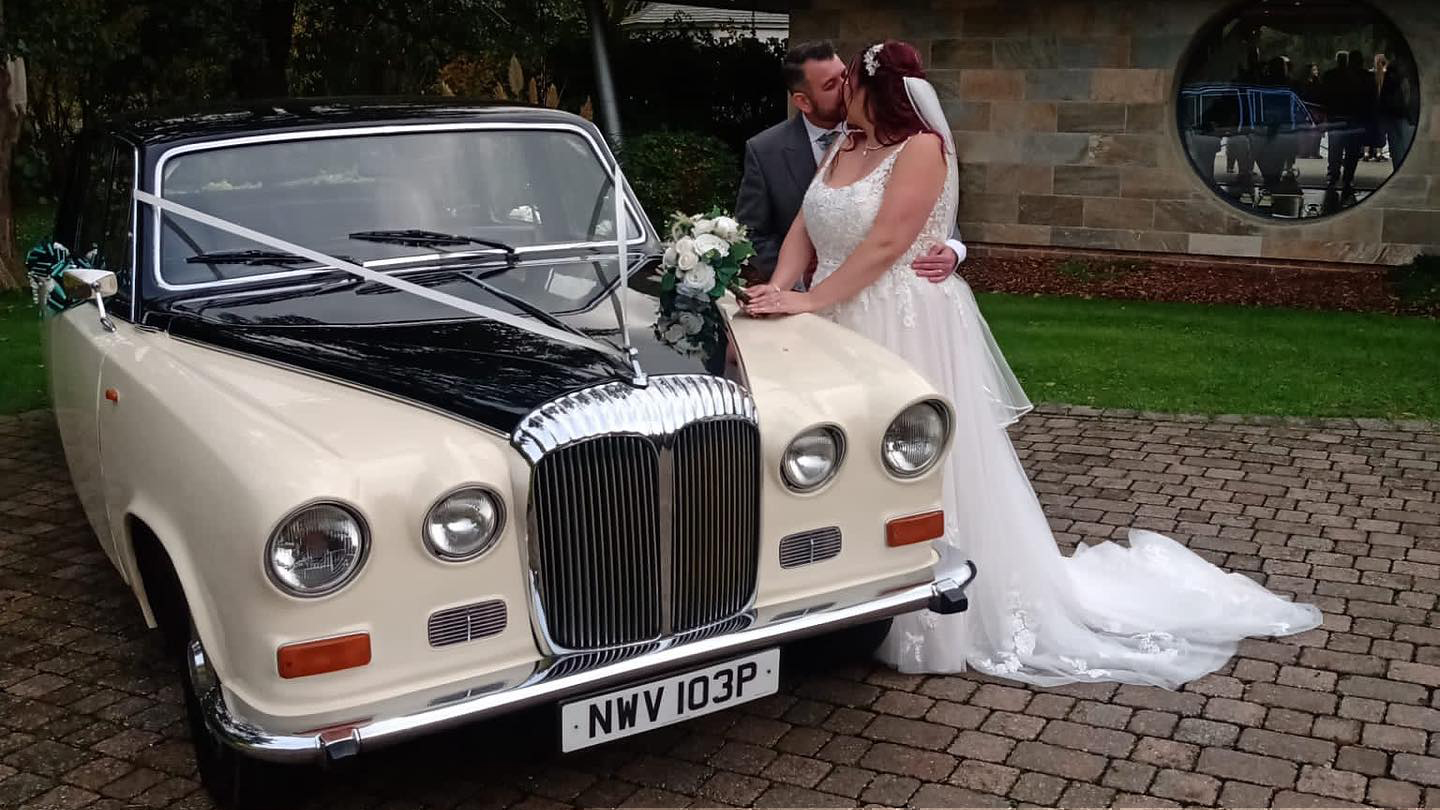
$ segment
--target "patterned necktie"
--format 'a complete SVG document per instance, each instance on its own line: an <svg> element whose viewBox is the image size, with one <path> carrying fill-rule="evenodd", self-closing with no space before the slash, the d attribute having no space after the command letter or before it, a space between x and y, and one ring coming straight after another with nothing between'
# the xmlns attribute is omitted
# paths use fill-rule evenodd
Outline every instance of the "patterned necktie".
<svg viewBox="0 0 1440 810"><path fill-rule="evenodd" d="M816 138L816 142L820 145L822 158L827 153L831 146L841 133L837 130L832 130L822 134Z"/></svg>

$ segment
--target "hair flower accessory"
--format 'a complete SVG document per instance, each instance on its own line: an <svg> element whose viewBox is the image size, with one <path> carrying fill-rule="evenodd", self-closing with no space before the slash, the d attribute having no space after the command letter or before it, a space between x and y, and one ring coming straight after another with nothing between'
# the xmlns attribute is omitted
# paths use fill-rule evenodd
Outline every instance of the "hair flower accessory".
<svg viewBox="0 0 1440 810"><path fill-rule="evenodd" d="M869 48L864 54L863 61L867 76L875 76L879 68L879 55L884 43L877 43Z"/></svg>

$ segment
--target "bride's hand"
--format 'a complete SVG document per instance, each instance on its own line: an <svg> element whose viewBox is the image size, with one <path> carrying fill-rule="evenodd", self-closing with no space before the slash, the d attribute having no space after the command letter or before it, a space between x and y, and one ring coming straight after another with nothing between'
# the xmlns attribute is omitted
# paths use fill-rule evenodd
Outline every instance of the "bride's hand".
<svg viewBox="0 0 1440 810"><path fill-rule="evenodd" d="M774 286L768 284L762 286L747 288L749 300L744 306L744 312L753 316L799 314L814 311L813 296L808 293L789 290L780 290Z"/></svg>

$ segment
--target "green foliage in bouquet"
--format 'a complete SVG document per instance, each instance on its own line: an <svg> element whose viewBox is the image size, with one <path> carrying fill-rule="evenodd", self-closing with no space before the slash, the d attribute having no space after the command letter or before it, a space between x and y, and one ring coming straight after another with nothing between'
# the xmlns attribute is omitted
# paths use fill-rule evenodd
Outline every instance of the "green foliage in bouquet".
<svg viewBox="0 0 1440 810"><path fill-rule="evenodd" d="M727 289L741 294L740 273L745 264L756 252L745 228L718 205L702 215L688 215L678 212L669 219L666 232L669 238L664 255L661 288L666 293L674 292L695 297L707 296L713 299L721 297Z"/></svg>

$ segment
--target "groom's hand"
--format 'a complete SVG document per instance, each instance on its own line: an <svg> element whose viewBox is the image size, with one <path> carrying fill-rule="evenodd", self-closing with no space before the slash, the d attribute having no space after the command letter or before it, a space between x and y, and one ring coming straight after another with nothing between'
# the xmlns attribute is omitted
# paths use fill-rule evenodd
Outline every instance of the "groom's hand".
<svg viewBox="0 0 1440 810"><path fill-rule="evenodd" d="M920 256L916 257L912 263L912 267L919 276L934 283L943 281L954 273L958 264L956 253L947 245L943 243L933 246Z"/></svg>

